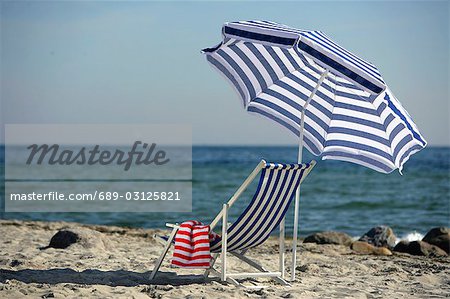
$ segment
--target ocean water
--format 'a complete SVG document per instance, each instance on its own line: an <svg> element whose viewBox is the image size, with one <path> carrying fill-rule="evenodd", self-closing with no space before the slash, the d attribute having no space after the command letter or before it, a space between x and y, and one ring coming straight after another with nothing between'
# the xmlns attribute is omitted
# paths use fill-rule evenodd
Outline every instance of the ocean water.
<svg viewBox="0 0 450 299"><path fill-rule="evenodd" d="M407 163L401 176L397 171L387 175L379 173L361 166L339 161L322 161L318 158L304 152L304 161L317 160L318 164L303 183L301 191L299 229L300 236L305 236L313 232L328 230L335 230L345 232L353 236L360 236L374 226L382 224L392 227L398 237L416 238L435 226L450 226L450 147L429 147L414 155ZM270 162L296 162L297 147L241 146L194 146L192 174L193 178L193 205L191 213L10 213L0 212L0 217L4 219L59 221L59 220L95 224L109 224L123 226L151 228L164 228L165 222L181 222L185 220L195 219L207 223L219 212L222 204L229 199L251 171L262 158ZM255 189L256 180L230 210L230 219L236 218L248 203ZM286 224L287 235L291 235L293 226L293 204L288 213ZM2 202L4 192L2 184Z"/></svg>

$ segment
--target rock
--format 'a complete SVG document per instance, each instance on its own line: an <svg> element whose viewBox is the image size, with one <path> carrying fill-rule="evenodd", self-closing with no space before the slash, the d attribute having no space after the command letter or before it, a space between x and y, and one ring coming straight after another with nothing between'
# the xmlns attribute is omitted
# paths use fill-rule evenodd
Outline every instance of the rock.
<svg viewBox="0 0 450 299"><path fill-rule="evenodd" d="M296 270L303 272L314 273L316 273L320 271L320 267L318 265L314 264L303 264L305 265L298 266L297 265Z"/></svg>
<svg viewBox="0 0 450 299"><path fill-rule="evenodd" d="M60 230L52 237L49 244L47 248L55 248L64 249L73 244L77 242L80 238L77 234L71 231L67 230Z"/></svg>
<svg viewBox="0 0 450 299"><path fill-rule="evenodd" d="M401 241L394 247L394 251L408 253L412 255L424 256L431 257L438 257L449 256L446 252L440 248L436 246L423 241L412 241L414 242Z"/></svg>
<svg viewBox="0 0 450 299"><path fill-rule="evenodd" d="M351 249L356 252L362 254L367 254L380 255L387 256L392 255L392 253L388 248L382 247L376 247L366 242L358 241L356 241L351 244Z"/></svg>
<svg viewBox="0 0 450 299"><path fill-rule="evenodd" d="M173 289L173 286L171 285L156 285L155 288L155 290L169 291Z"/></svg>
<svg viewBox="0 0 450 299"><path fill-rule="evenodd" d="M429 231L422 240L423 241L436 246L440 248L446 252L448 254L450 254L450 228L442 227L437 227L439 228L434 228Z"/></svg>
<svg viewBox="0 0 450 299"><path fill-rule="evenodd" d="M305 238L303 242L306 243L328 244L332 244L343 245L349 246L353 241L353 239L347 234L340 232L328 231L324 231L326 232L321 232L310 235Z"/></svg>
<svg viewBox="0 0 450 299"><path fill-rule="evenodd" d="M248 294L254 294L258 296L259 297L265 296L264 297L264 298L268 296L267 295L265 291L261 288L259 289L244 289L244 292Z"/></svg>
<svg viewBox="0 0 450 299"><path fill-rule="evenodd" d="M374 254L377 255L389 256L392 255L392 251L389 249L385 247L375 247L375 249Z"/></svg>
<svg viewBox="0 0 450 299"><path fill-rule="evenodd" d="M393 249L393 251L399 252L408 253L409 248L408 250L409 244L410 242L403 240L398 243L397 244Z"/></svg>
<svg viewBox="0 0 450 299"><path fill-rule="evenodd" d="M55 248L64 249L74 244L80 245L85 248L92 249L92 248L99 249L103 251L108 248L107 241L102 233L90 229L84 228L67 228L59 231L52 237L48 246L40 248L42 249Z"/></svg>
<svg viewBox="0 0 450 299"><path fill-rule="evenodd" d="M377 247L386 247L390 249L391 249L395 246L396 238L396 237L393 231L390 227L386 226L378 226L371 229L360 238L359 241L367 242L368 243Z"/></svg>
<svg viewBox="0 0 450 299"><path fill-rule="evenodd" d="M373 245L369 244L366 242L358 241L356 241L351 244L351 249L356 252L358 253L365 254L372 254L373 251L375 247Z"/></svg>
<svg viewBox="0 0 450 299"><path fill-rule="evenodd" d="M50 293L47 293L41 296L41 298L45 298L43 299L48 298L54 298L55 296L53 292L48 292Z"/></svg>
<svg viewBox="0 0 450 299"><path fill-rule="evenodd" d="M11 261L10 265L11 267L15 267L20 265L24 263L23 262L16 259L15 259Z"/></svg>

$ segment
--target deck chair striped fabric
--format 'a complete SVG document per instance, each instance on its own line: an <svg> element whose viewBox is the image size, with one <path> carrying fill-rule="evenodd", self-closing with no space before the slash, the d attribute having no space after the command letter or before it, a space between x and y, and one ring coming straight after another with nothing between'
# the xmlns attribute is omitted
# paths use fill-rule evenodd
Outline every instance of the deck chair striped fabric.
<svg viewBox="0 0 450 299"><path fill-rule="evenodd" d="M291 164L269 163L262 160L227 203L223 205L222 210L210 224L211 231L222 219L222 236L211 242L210 249L213 254L210 268L205 271L205 278L212 272L221 277L222 281L228 281L240 286L236 279L250 277L271 277L282 284L289 285L284 279L284 221L286 213L297 189L315 165L315 160L305 164ZM280 230L280 242L279 271L275 272L268 271L261 266L244 255L245 251L261 244L268 239L271 234L278 226ZM228 210L258 174L261 173L256 191L249 204L234 223L228 226ZM226 273L226 256L227 252L242 260L260 271L255 273ZM154 278L166 254L179 227L178 225L168 224L166 225L173 228L172 232L167 241L163 252L156 263L150 278ZM214 264L220 252L222 261L221 272L215 270Z"/></svg>
<svg viewBox="0 0 450 299"><path fill-rule="evenodd" d="M251 202L235 222L228 228L227 233L228 251L248 249L259 245L265 241L279 224L284 217L288 209L296 189L304 178L303 174L309 165L290 164L292 165L268 163L262 170L258 186ZM221 239L219 239L213 244L211 244L211 252L215 252L221 250Z"/></svg>

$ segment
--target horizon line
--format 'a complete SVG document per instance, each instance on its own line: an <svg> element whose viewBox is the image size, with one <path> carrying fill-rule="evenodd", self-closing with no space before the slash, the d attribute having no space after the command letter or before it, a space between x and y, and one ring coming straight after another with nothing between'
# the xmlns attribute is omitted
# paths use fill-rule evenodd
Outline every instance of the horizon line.
<svg viewBox="0 0 450 299"><path fill-rule="evenodd" d="M257 144L259 143L251 144L228 143L198 143L189 145L184 145L178 144L180 145L172 144L166 146L183 146L200 147L204 146L205 147L298 147L298 145L290 144ZM425 148L430 147L437 147L450 148L450 144L428 144ZM100 144L106 146L125 146L129 144ZM92 145L90 144L74 144L64 143L63 145L70 145L74 146L79 145ZM28 144L11 144L8 146L23 146ZM4 144L0 144L0 147L4 147L7 145L3 143Z"/></svg>

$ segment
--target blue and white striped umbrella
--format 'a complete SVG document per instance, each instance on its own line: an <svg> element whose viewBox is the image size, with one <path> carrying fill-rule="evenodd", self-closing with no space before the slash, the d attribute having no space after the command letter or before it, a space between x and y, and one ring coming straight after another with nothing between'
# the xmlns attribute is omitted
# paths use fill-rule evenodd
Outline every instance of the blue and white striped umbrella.
<svg viewBox="0 0 450 299"><path fill-rule="evenodd" d="M401 172L404 164L412 154L426 147L426 142L409 115L387 86L376 66L356 56L337 44L320 31L306 31L267 21L243 21L224 24L222 32L224 40L217 46L203 50L209 62L230 81L238 93L246 110L250 112L259 114L275 121L299 136L299 153L298 162L301 163L303 145L314 155L322 155L322 159L331 159L347 161L362 165L383 173L389 173L396 169ZM297 189L295 202L292 269L296 269L299 191ZM291 279L295 280L295 271L291 272Z"/></svg>
<svg viewBox="0 0 450 299"><path fill-rule="evenodd" d="M356 56L334 42L321 31L305 31L266 21L243 21L227 23L223 26L223 41L215 47L203 50L209 62L230 81L237 91L246 110L250 112L260 114L275 121L299 136L301 147L304 145L313 155L322 155L322 159L342 160L356 163L384 173L389 173L398 168L400 172L410 156L426 146L426 142L411 118L387 86L376 66Z"/></svg>

